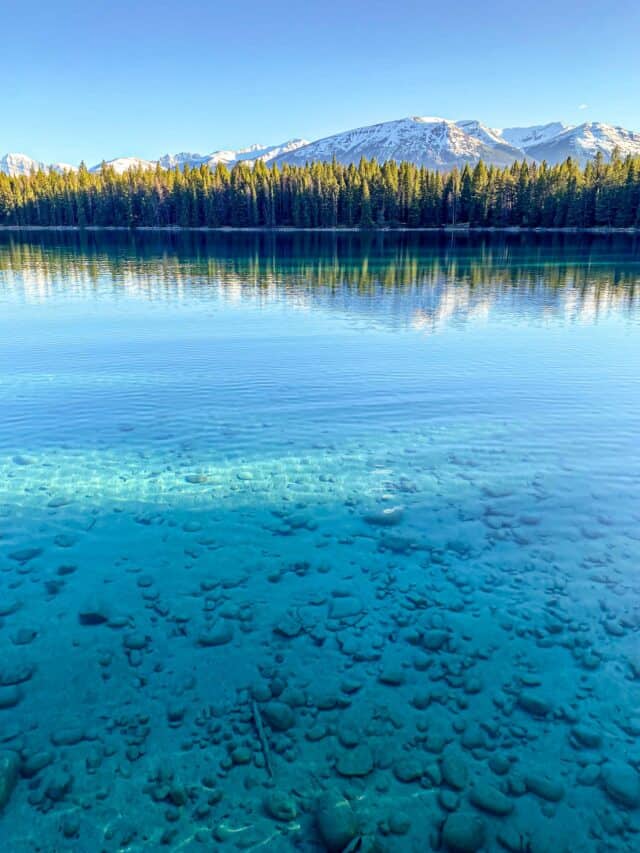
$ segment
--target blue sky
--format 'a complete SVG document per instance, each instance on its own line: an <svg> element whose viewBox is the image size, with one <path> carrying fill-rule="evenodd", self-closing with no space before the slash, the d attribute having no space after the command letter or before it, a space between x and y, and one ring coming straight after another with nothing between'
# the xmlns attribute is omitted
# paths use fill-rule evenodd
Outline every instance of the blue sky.
<svg viewBox="0 0 640 853"><path fill-rule="evenodd" d="M356 0L233 2L186 0L179 2L76 0L0 0L0 19L3 23L0 75L3 85L0 125L0 154L18 150L45 161L92 162L125 154L150 158L182 150L206 152L259 142L269 144L300 136L312 139L357 126L412 115L441 115L452 118L478 118L496 127L561 120L573 123L594 119L640 131L640 1L624 0L611 4L589 0L542 0L531 4L502 0L436 0Z"/></svg>

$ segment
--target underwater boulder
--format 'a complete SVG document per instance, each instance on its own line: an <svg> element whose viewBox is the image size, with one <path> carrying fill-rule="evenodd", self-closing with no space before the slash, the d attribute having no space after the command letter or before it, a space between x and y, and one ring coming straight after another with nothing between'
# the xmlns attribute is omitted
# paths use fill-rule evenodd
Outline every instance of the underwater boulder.
<svg viewBox="0 0 640 853"><path fill-rule="evenodd" d="M391 507L387 507L381 510L376 510L366 513L363 517L365 522L370 525L388 527L397 525L403 520L404 514L404 508L401 506L395 506Z"/></svg>
<svg viewBox="0 0 640 853"><path fill-rule="evenodd" d="M9 750L0 753L0 812L8 802L18 779L20 761L17 753Z"/></svg>
<svg viewBox="0 0 640 853"><path fill-rule="evenodd" d="M485 838L485 828L483 823L480 819L469 813L455 812L446 819L443 829L443 840L446 850L452 853L474 853L483 846Z"/></svg>
<svg viewBox="0 0 640 853"><path fill-rule="evenodd" d="M357 820L350 803L337 791L327 791L319 799L316 809L316 821L321 839L328 853L342 853L357 836L358 832Z"/></svg>

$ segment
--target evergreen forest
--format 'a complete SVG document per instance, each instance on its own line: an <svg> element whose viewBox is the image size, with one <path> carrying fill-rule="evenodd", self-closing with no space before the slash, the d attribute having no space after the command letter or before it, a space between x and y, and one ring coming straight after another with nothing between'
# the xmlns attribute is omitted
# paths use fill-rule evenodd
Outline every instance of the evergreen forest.
<svg viewBox="0 0 640 853"><path fill-rule="evenodd" d="M611 228L640 228L640 158L622 158L615 152L607 163L601 155L582 168L570 158L558 165L519 162L501 169L481 162L445 174L404 162L363 160L357 165L316 162L301 166L238 163L230 170L225 166L172 169L133 169L120 175L105 163L98 171L90 171L83 165L76 171L39 171L27 176L0 175L0 226L154 227L257 227L350 228L470 226L474 227Z"/></svg>

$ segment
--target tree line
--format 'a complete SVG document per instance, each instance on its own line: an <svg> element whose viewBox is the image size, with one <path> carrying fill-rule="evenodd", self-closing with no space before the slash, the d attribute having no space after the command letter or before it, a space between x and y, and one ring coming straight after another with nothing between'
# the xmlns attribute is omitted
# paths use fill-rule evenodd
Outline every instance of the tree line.
<svg viewBox="0 0 640 853"><path fill-rule="evenodd" d="M615 152L608 163L600 154L583 168L570 158L558 165L517 162L503 169L482 163L443 173L405 162L361 160L359 164L344 165L337 162L316 162L301 166L238 163L230 170L225 166L174 169L133 169L120 175L107 165L92 173L83 164L79 170L62 173L39 171L27 176L0 175L0 225L34 226L215 227L292 227L317 228L440 227L444 226L581 228L594 227L640 228L640 158L622 158Z"/></svg>

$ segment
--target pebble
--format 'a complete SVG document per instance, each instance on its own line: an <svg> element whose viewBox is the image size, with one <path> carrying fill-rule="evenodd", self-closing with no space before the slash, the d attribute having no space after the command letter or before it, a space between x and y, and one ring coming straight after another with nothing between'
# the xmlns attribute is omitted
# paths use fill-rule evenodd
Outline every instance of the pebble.
<svg viewBox="0 0 640 853"><path fill-rule="evenodd" d="M9 553L9 558L21 564L28 562L42 554L43 549L38 547L26 547L28 548L19 549Z"/></svg>
<svg viewBox="0 0 640 853"><path fill-rule="evenodd" d="M345 597L334 598L331 602L329 610L329 614L332 619L339 620L358 616L363 612L363 606L362 602L359 598L352 596L343 596Z"/></svg>
<svg viewBox="0 0 640 853"><path fill-rule="evenodd" d="M422 777L424 770L421 762L416 756L408 756L398 759L393 765L393 772L398 781L405 783L409 783L418 780Z"/></svg>
<svg viewBox="0 0 640 853"><path fill-rule="evenodd" d="M83 741L86 735L84 729L77 727L70 727L57 730L51 733L50 738L51 741L54 746L68 746L75 745Z"/></svg>
<svg viewBox="0 0 640 853"><path fill-rule="evenodd" d="M403 506L395 506L367 513L363 517L365 522L373 526L381 526L386 527L398 525L403 520L404 514Z"/></svg>
<svg viewBox="0 0 640 853"><path fill-rule="evenodd" d="M362 744L351 749L346 750L340 753L336 766L336 769L339 774L346 777L360 777L365 776L372 772L374 765L373 756L370 747L365 744Z"/></svg>
<svg viewBox="0 0 640 853"><path fill-rule="evenodd" d="M524 692L519 694L517 701L518 706L523 710L535 717L544 717L551 712L551 705L542 697L530 692Z"/></svg>
<svg viewBox="0 0 640 853"><path fill-rule="evenodd" d="M283 732L291 728L294 724L294 714L290 707L285 703L276 701L271 701L262 707L261 711L264 719L274 731Z"/></svg>
<svg viewBox="0 0 640 853"><path fill-rule="evenodd" d="M441 764L441 770L443 779L452 789L461 790L466 787L468 779L468 771L462 754L455 748L448 748L443 754Z"/></svg>
<svg viewBox="0 0 640 853"><path fill-rule="evenodd" d="M22 695L20 690L17 685L0 686L0 709L8 709L16 706L20 702Z"/></svg>
<svg viewBox="0 0 640 853"><path fill-rule="evenodd" d="M574 742L581 746L588 748L596 748L600 746L602 739L601 733L594 729L584 725L577 725L570 731Z"/></svg>
<svg viewBox="0 0 640 853"><path fill-rule="evenodd" d="M640 803L640 776L631 766L621 761L608 761L601 768L601 780L605 791L611 800L628 808L636 808Z"/></svg>
<svg viewBox="0 0 640 853"><path fill-rule="evenodd" d="M392 834L402 836L408 833L411 827L411 822L409 816L404 812L400 811L394 812L390 816L388 822L389 830Z"/></svg>
<svg viewBox="0 0 640 853"><path fill-rule="evenodd" d="M20 762L17 752L7 751L0 752L0 811L5 807L9 800L15 787L18 777Z"/></svg>
<svg viewBox="0 0 640 853"><path fill-rule="evenodd" d="M275 820L288 822L297 818L298 810L295 799L290 794L275 790L268 792L264 799L264 805L266 813Z"/></svg>
<svg viewBox="0 0 640 853"><path fill-rule="evenodd" d="M230 620L224 619L220 619L210 628L201 631L198 637L198 644L203 647L213 647L228 644L233 638L233 625Z"/></svg>
<svg viewBox="0 0 640 853"><path fill-rule="evenodd" d="M6 596L3 594L2 598L0 601L0 617L5 617L11 615L20 609L22 603L17 599Z"/></svg>
<svg viewBox="0 0 640 853"><path fill-rule="evenodd" d="M474 815L468 813L456 812L448 816L444 824L442 836L445 848L452 853L474 853L482 848L485 838L485 827L481 820Z"/></svg>
<svg viewBox="0 0 640 853"><path fill-rule="evenodd" d="M499 816L504 816L510 814L513 810L514 806L511 800L495 787L482 781L479 781L474 784L469 795L470 802L475 806L483 811Z"/></svg>
<svg viewBox="0 0 640 853"><path fill-rule="evenodd" d="M358 833L358 826L356 816L349 802L338 791L327 791L320 798L316 806L315 817L320 837L328 853L342 853L345 849L356 837Z"/></svg>
<svg viewBox="0 0 640 853"><path fill-rule="evenodd" d="M524 783L527 790L545 800L552 802L558 802L563 799L565 791L563 786L560 782L542 774L526 774L524 777Z"/></svg>
<svg viewBox="0 0 640 853"><path fill-rule="evenodd" d="M20 775L28 779L32 778L48 766L53 763L54 755L52 751L42 751L27 756L23 761L20 768Z"/></svg>

